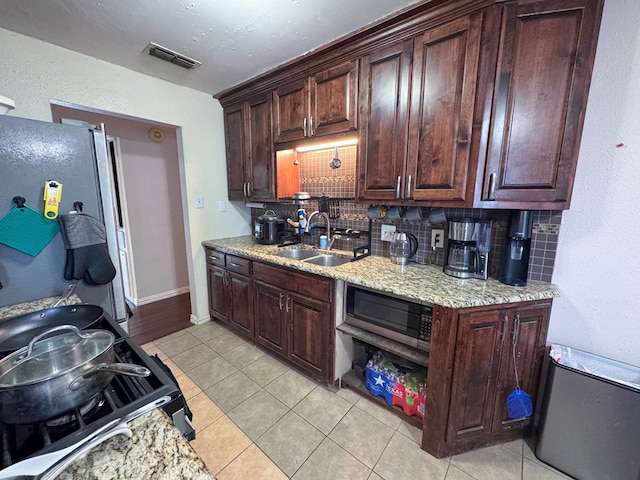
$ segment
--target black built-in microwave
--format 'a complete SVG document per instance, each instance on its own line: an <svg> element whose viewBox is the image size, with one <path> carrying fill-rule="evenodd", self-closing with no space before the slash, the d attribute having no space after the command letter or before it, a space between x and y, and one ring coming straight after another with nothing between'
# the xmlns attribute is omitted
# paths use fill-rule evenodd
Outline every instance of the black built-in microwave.
<svg viewBox="0 0 640 480"><path fill-rule="evenodd" d="M433 305L409 300L363 287L346 284L345 301L345 322L371 332L421 350L429 350L432 322Z"/></svg>

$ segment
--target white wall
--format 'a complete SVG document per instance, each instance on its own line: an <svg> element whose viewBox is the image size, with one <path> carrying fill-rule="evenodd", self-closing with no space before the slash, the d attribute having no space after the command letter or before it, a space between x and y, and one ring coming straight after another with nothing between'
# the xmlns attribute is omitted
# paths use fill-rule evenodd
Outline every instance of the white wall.
<svg viewBox="0 0 640 480"><path fill-rule="evenodd" d="M567 345L640 366L640 21L640 3L636 0L606 0L591 87L571 207L563 216L553 280L561 289L561 297L554 302L548 341Z"/></svg>
<svg viewBox="0 0 640 480"><path fill-rule="evenodd" d="M249 211L244 207L227 203L227 212L218 212L218 200L226 200L226 175L222 110L218 102L207 94L160 80L6 30L0 28L0 63L2 70L0 77L0 95L16 100L16 108L10 115L48 121L52 119L49 100L53 99L181 127L182 138L177 141L183 152L183 163L187 205L183 206L189 231L187 235L187 249L190 256L190 276L193 315L200 320L208 318L205 257L201 242L207 239L249 234ZM205 209L194 209L193 201L196 193L203 193Z"/></svg>

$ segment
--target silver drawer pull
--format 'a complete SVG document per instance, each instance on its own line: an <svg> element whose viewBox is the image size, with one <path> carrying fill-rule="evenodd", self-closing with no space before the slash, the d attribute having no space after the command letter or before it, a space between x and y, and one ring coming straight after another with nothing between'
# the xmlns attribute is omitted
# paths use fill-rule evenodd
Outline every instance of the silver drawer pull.
<svg viewBox="0 0 640 480"><path fill-rule="evenodd" d="M396 199L399 199L400 197L401 175L397 177L396 195Z"/></svg>

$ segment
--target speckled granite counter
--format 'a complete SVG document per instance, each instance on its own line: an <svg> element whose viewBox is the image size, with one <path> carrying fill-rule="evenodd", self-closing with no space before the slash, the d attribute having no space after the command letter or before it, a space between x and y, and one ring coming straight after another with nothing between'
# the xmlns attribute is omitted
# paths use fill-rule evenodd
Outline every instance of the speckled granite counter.
<svg viewBox="0 0 640 480"><path fill-rule="evenodd" d="M273 255L283 248L311 248L306 245L298 245L283 247L256 244L251 236L229 238L204 241L203 246L218 249L227 253L237 254L253 259L290 267L386 292L451 308L459 308L546 299L559 296L558 288L553 284L531 281L524 287L514 287L503 284L494 279L485 280L473 279L458 279L445 274L440 266L411 264L405 266L393 265L387 257L370 256L360 260L333 267L324 267ZM332 252L347 255L349 252Z"/></svg>
<svg viewBox="0 0 640 480"><path fill-rule="evenodd" d="M215 480L214 474L210 473L201 459L163 411L157 408L129 423L132 433L132 438L120 435L111 438L99 445L67 467L57 478L61 479L86 480L154 479L163 480L185 479L204 480ZM34 301L0 308L0 319L52 307L60 297L50 297ZM69 304L82 304L81 299L75 294L69 298Z"/></svg>

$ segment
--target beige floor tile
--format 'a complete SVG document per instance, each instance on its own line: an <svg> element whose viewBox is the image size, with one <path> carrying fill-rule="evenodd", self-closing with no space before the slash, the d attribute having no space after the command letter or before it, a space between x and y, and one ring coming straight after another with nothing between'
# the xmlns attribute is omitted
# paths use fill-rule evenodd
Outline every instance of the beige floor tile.
<svg viewBox="0 0 640 480"><path fill-rule="evenodd" d="M328 438L325 439L302 466L293 476L293 480L316 480L320 478L335 480L367 480L372 470L352 456Z"/></svg>
<svg viewBox="0 0 640 480"><path fill-rule="evenodd" d="M258 384L263 387L265 386L280 376L290 368L267 354L255 361L243 367L242 371L254 381Z"/></svg>
<svg viewBox="0 0 640 480"><path fill-rule="evenodd" d="M179 387L182 392L185 399L188 400L202 392L202 391L186 374L181 375L175 376Z"/></svg>
<svg viewBox="0 0 640 480"><path fill-rule="evenodd" d="M290 409L263 388L239 405L228 412L229 417L237 425L254 441L280 420Z"/></svg>
<svg viewBox="0 0 640 480"><path fill-rule="evenodd" d="M223 358L219 356L207 362L186 372L186 373L201 389L205 390L227 377L231 375L237 371L237 368L232 365Z"/></svg>
<svg viewBox="0 0 640 480"><path fill-rule="evenodd" d="M325 436L311 425L291 410L255 442L278 466L282 470L289 476L293 475L302 465L323 440Z"/></svg>
<svg viewBox="0 0 640 480"><path fill-rule="evenodd" d="M502 445L515 451L522 455L523 453L523 449L524 441L523 439L519 439L509 442L503 443Z"/></svg>
<svg viewBox="0 0 640 480"><path fill-rule="evenodd" d="M535 463L535 462L525 458L523 461L523 471L522 480L560 480L571 479L572 477L567 476L556 470L542 463Z"/></svg>
<svg viewBox="0 0 640 480"><path fill-rule="evenodd" d="M188 405L193 414L193 418L192 423L197 433L210 425L219 418L223 416L224 412L204 393L200 393L189 400Z"/></svg>
<svg viewBox="0 0 640 480"><path fill-rule="evenodd" d="M452 464L466 473L479 480L492 480L499 478L502 480L517 480L521 479L522 473L522 455L510 448L503 445L496 445L488 447L462 454L453 456L451 460Z"/></svg>
<svg viewBox="0 0 640 480"><path fill-rule="evenodd" d="M205 343L215 351L220 354L224 353L244 343L246 343L244 339L238 335L232 332L228 332L224 334L211 339L205 342Z"/></svg>
<svg viewBox="0 0 640 480"><path fill-rule="evenodd" d="M186 334L187 333L187 329L183 329L168 335L155 340L154 341L155 344L159 346L160 345L168 341L173 340Z"/></svg>
<svg viewBox="0 0 640 480"><path fill-rule="evenodd" d="M361 397L355 405L357 407L389 426L393 429L397 429L402 421L400 417L384 406L378 404L375 400L363 397Z"/></svg>
<svg viewBox="0 0 640 480"><path fill-rule="evenodd" d="M195 325L185 330L201 340L202 342L206 342L218 336L228 333L228 328L220 323L216 321L210 321L200 325Z"/></svg>
<svg viewBox="0 0 640 480"><path fill-rule="evenodd" d="M331 431L346 414L352 405L342 398L320 386L318 386L305 397L294 407L294 411L327 436Z"/></svg>
<svg viewBox="0 0 640 480"><path fill-rule="evenodd" d="M336 393L337 395L351 403L352 405L356 403L362 398L361 395L348 388L340 388Z"/></svg>
<svg viewBox="0 0 640 480"><path fill-rule="evenodd" d="M171 359L167 358L167 359L163 360L163 362L171 371L175 377L179 376L184 374L184 373Z"/></svg>
<svg viewBox="0 0 640 480"><path fill-rule="evenodd" d="M397 431L408 437L420 446L422 443L422 439L423 433L422 429L415 426L411 424L406 421L401 421L397 429Z"/></svg>
<svg viewBox="0 0 640 480"><path fill-rule="evenodd" d="M374 469L375 472L386 480L400 480L415 479L444 480L449 464L448 460L442 459L437 459L422 450L412 441L396 431L382 454ZM503 480L501 477L495 477L494 480L498 479Z"/></svg>
<svg viewBox="0 0 640 480"><path fill-rule="evenodd" d="M225 359L235 366L240 369L252 363L265 355L263 351L248 343L242 343L234 348L221 354Z"/></svg>
<svg viewBox="0 0 640 480"><path fill-rule="evenodd" d="M372 472L368 478L368 480L385 480L377 474L378 473Z"/></svg>
<svg viewBox="0 0 640 480"><path fill-rule="evenodd" d="M217 420L197 434L197 438L190 443L205 463L210 471L216 475L251 445L251 440L236 426L226 416L222 416Z"/></svg>
<svg viewBox="0 0 640 480"><path fill-rule="evenodd" d="M446 475L445 480L476 480L466 473L454 466L450 465Z"/></svg>
<svg viewBox="0 0 640 480"><path fill-rule="evenodd" d="M237 406L259 390L261 387L240 371L236 372L217 383L213 386L204 391L225 413Z"/></svg>
<svg viewBox="0 0 640 480"><path fill-rule="evenodd" d="M172 357L193 347L202 343L200 340L187 332L184 332L184 334L174 338L164 341L161 343L156 342L159 348L170 357Z"/></svg>
<svg viewBox="0 0 640 480"><path fill-rule="evenodd" d="M566 476L551 466L543 462L536 457L534 452L535 446L535 442L531 439L525 439L523 447L523 455L524 459L523 466L523 473L526 468L527 464L527 460L532 463L538 466L546 469L557 475L561 478L571 478L571 477ZM534 469L529 468L530 471ZM558 478L556 477L550 477L553 478ZM530 474L530 478L532 478ZM524 472L523 475L524 478Z"/></svg>
<svg viewBox="0 0 640 480"><path fill-rule="evenodd" d="M346 415L336 426L329 435L330 438L352 455L370 468L374 467L380 456L388 444L394 433L393 429L359 409L354 407Z"/></svg>
<svg viewBox="0 0 640 480"><path fill-rule="evenodd" d="M256 445L251 445L234 460L228 465L216 476L217 480L240 480L244 479L251 480L285 480L288 478Z"/></svg>
<svg viewBox="0 0 640 480"><path fill-rule="evenodd" d="M192 348L176 355L172 357L172 360L184 371L190 370L218 356L218 354L205 344L199 344Z"/></svg>
<svg viewBox="0 0 640 480"><path fill-rule="evenodd" d="M168 358L167 354L162 351L154 342L150 342L142 346L143 350L150 356L157 355L160 360L165 360Z"/></svg>
<svg viewBox="0 0 640 480"><path fill-rule="evenodd" d="M317 384L298 373L293 370L288 370L264 388L286 405L292 408L316 387Z"/></svg>

